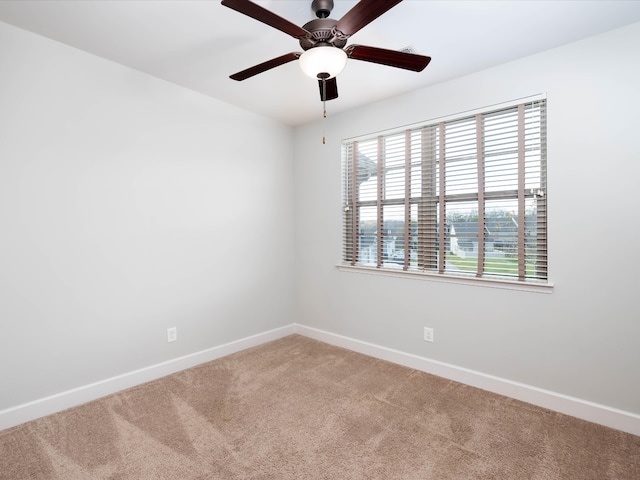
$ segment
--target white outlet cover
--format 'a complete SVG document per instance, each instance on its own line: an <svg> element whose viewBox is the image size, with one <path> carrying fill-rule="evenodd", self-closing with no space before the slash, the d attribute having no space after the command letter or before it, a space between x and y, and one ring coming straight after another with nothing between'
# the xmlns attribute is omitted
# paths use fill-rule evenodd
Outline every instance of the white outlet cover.
<svg viewBox="0 0 640 480"><path fill-rule="evenodd" d="M177 339L177 329L176 327L172 327L167 329L167 342L175 342Z"/></svg>
<svg viewBox="0 0 640 480"><path fill-rule="evenodd" d="M429 327L424 327L424 340L430 342L434 342L434 329Z"/></svg>

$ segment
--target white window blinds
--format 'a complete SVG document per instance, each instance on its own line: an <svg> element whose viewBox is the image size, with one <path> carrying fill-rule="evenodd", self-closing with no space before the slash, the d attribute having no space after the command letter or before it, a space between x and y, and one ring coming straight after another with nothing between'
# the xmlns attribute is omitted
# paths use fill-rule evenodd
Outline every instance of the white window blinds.
<svg viewBox="0 0 640 480"><path fill-rule="evenodd" d="M546 135L546 101L542 99L476 114L462 118L415 126L407 129L343 142L343 264L417 273L422 272L450 275L543 282L547 280Z"/></svg>

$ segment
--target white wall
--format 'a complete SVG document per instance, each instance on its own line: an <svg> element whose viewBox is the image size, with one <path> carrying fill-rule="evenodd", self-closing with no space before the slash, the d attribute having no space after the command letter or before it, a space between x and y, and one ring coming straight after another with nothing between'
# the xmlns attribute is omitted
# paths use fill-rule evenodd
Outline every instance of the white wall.
<svg viewBox="0 0 640 480"><path fill-rule="evenodd" d="M0 22L0 413L40 399L287 325L292 322L639 414L640 308L637 300L640 233L635 187L640 176L639 145L640 66L635 46L640 44L640 24L347 113L292 131L282 125ZM549 127L550 276L555 285L552 295L339 272L335 267L341 254L340 139L498 103L546 91ZM435 327L436 343L421 340L423 325ZM178 326L179 342L166 344L166 327ZM242 196L234 195L232 182L242 179ZM590 218L599 219L590 229L585 226ZM325 127L328 145L320 143Z"/></svg>
<svg viewBox="0 0 640 480"><path fill-rule="evenodd" d="M277 123L0 22L0 411L52 395L293 323L293 245L292 130ZM166 328L178 327L178 342L167 344Z"/></svg>
<svg viewBox="0 0 640 480"><path fill-rule="evenodd" d="M317 123L298 128L295 133L296 315L300 324L487 374L632 413L640 414L640 306L639 299L640 235L638 184L640 177L640 65L636 48L640 43L640 23L628 27L340 115L330 115L325 126ZM552 294L537 293L342 272L336 269L341 254L340 139L347 138L547 92L548 103L549 275L555 286ZM435 344L422 341L422 326L435 327ZM325 127L328 144L320 142Z"/></svg>

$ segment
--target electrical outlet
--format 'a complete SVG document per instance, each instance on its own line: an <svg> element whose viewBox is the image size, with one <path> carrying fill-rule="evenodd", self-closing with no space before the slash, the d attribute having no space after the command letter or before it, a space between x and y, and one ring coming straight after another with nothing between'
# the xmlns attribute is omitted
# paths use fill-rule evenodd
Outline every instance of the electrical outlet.
<svg viewBox="0 0 640 480"><path fill-rule="evenodd" d="M424 341L430 342L434 342L434 329L429 327L424 327Z"/></svg>
<svg viewBox="0 0 640 480"><path fill-rule="evenodd" d="M172 327L167 329L167 342L173 342L177 341L177 327Z"/></svg>

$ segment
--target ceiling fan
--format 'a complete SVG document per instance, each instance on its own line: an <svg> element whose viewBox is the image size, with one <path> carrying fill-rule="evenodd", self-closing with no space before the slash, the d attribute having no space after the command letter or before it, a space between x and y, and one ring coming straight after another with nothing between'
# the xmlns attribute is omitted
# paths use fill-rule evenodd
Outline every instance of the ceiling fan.
<svg viewBox="0 0 640 480"><path fill-rule="evenodd" d="M325 101L334 99L338 97L336 77L345 66L348 58L420 72L429 64L431 57L401 51L397 51L362 45L354 45L346 46L348 38L403 0L361 0L339 20L328 18L334 5L333 0L313 0L311 6L317 18L300 27L249 0L221 0L223 5L277 29L297 39L303 52L291 52L241 71L230 76L234 80L241 81L294 60L300 60L300 66L307 75L318 80L321 100Z"/></svg>

